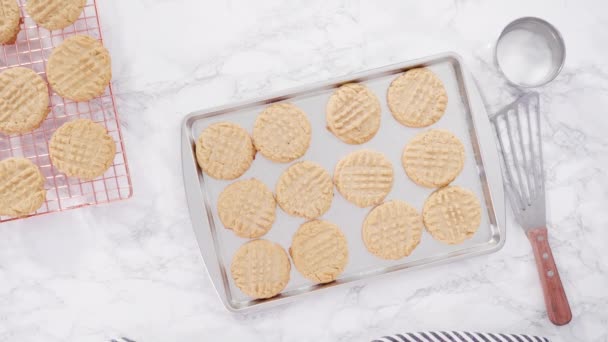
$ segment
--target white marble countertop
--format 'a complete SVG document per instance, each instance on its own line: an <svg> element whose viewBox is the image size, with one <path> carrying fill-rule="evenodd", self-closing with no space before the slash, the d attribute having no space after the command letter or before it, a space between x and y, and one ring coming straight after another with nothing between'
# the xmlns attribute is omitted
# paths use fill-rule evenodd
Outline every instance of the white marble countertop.
<svg viewBox="0 0 608 342"><path fill-rule="evenodd" d="M363 341L386 334L433 329L541 334L559 341L608 341L608 176L605 169L608 165L608 48L608 8L603 1L545 0L483 1L467 0L415 1L296 1L98 0L105 42L112 54L115 91L133 179L134 196L128 201L47 215L0 225L0 341L106 341L123 335L137 341L206 341L215 338L225 341ZM289 305L251 315L235 316L225 311L207 276L189 220L182 181L179 148L180 119L189 112L345 74L449 50L460 53L495 107L508 100L510 90L502 85L491 63L491 44L509 20L528 15L543 17L562 31L568 49L566 66L558 79L541 90L548 195L550 238L574 315L571 324L557 328L548 321L531 249L524 235L508 214L508 237L505 247L495 254L381 279L366 286L338 289Z"/></svg>

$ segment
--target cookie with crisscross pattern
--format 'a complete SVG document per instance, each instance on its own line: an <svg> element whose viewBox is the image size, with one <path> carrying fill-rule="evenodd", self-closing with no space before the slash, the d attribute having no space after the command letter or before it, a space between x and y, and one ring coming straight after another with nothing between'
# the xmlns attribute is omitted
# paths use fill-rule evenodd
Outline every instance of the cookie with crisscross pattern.
<svg viewBox="0 0 608 342"><path fill-rule="evenodd" d="M431 194L424 204L423 213L424 224L428 232L437 240L450 244L458 244L472 237L479 228L481 220L481 207L479 201L472 191L456 186L449 186L437 190Z"/></svg>
<svg viewBox="0 0 608 342"><path fill-rule="evenodd" d="M333 184L329 173L321 166L313 162L307 161L303 161L294 164L284 171L277 182L276 189L277 201L281 208L287 213L291 215L312 219L321 216L330 208L333 198Z"/></svg>
<svg viewBox="0 0 608 342"><path fill-rule="evenodd" d="M86 0L27 0L25 9L32 19L39 25L50 30L55 30L62 29L74 23L78 18L82 12L86 4Z"/></svg>
<svg viewBox="0 0 608 342"><path fill-rule="evenodd" d="M46 191L44 188L45 179L40 170L36 165L29 160L24 158L10 158L0 161L0 216L21 217L34 213L44 202L46 198Z"/></svg>
<svg viewBox="0 0 608 342"><path fill-rule="evenodd" d="M241 180L231 184L223 190L218 199L218 214L222 222L227 229L233 230L236 235L245 238L257 238L267 233L271 228L275 220L276 214L276 203L272 191L263 183L256 179L251 179L247 180Z"/></svg>
<svg viewBox="0 0 608 342"><path fill-rule="evenodd" d="M402 156L402 163L406 173L414 182L425 187L434 188L444 186L453 181L460 173L464 166L465 155L464 146L460 140L453 134L447 130L439 129L434 129L416 135L405 147Z"/></svg>
<svg viewBox="0 0 608 342"><path fill-rule="evenodd" d="M422 217L415 209L405 202L397 200L393 200L384 203L372 209L365 219L363 224L362 235L365 246L371 253L382 259L399 259L409 255L417 246L421 239L423 227Z"/></svg>
<svg viewBox="0 0 608 342"><path fill-rule="evenodd" d="M342 141L349 144L361 144L370 140L374 137L380 126L381 116L381 109L379 99L365 85L357 83L349 83L338 88L331 96L327 104L326 111L326 120L328 129Z"/></svg>
<svg viewBox="0 0 608 342"><path fill-rule="evenodd" d="M56 48L52 52L47 64L47 76L49 83L54 91L61 96L68 99L76 101L87 101L99 96L103 95L111 80L112 75L111 68L111 60L108 50L103 46L101 42L89 36L83 35L75 35L66 39Z"/></svg>
<svg viewBox="0 0 608 342"><path fill-rule="evenodd" d="M340 160L336 166L334 173L334 182L339 192L350 202L360 207L366 207L381 203L391 190L393 183L393 168L391 162L381 153L370 150L360 150L352 153Z"/></svg>
<svg viewBox="0 0 608 342"><path fill-rule="evenodd" d="M3 71L0 75L0 131L7 134L24 133L38 128L45 119L49 111L49 106L48 88L46 82L37 74L31 69L20 67L16 67Z"/></svg>
<svg viewBox="0 0 608 342"><path fill-rule="evenodd" d="M314 220L302 224L293 237L291 246L289 250L297 270L305 277L317 283L326 283L335 280L344 270L348 261L348 248L346 238L338 226L328 221Z"/></svg>
<svg viewBox="0 0 608 342"><path fill-rule="evenodd" d="M412 127L426 127L438 121L443 115L447 107L448 97L442 82L432 71L427 68L416 68L407 71L396 78L389 87L387 94L388 105L395 119L405 126Z"/></svg>
<svg viewBox="0 0 608 342"><path fill-rule="evenodd" d="M278 244L265 240L255 240L244 244L238 249L233 258L230 269L232 277L237 287L244 293L253 298L270 298L280 293L286 286L289 281L290 277L291 264L285 250Z"/></svg>
<svg viewBox="0 0 608 342"><path fill-rule="evenodd" d="M301 109L290 103L277 103L271 105L264 110L256 119L253 131L253 139L256 149L265 157L276 162L290 162L303 156L306 152L310 144L311 138L311 128L310 123L306 115Z"/></svg>
<svg viewBox="0 0 608 342"><path fill-rule="evenodd" d="M116 145L114 140L107 132L105 127L88 119L79 119L65 123L52 135L49 145L49 151L52 164L56 168L70 177L76 177L83 180L91 180L101 176L109 169L113 162L116 151Z"/></svg>
<svg viewBox="0 0 608 342"><path fill-rule="evenodd" d="M21 18L18 4L16 0L0 0L0 44L12 44L15 42L20 29Z"/></svg>
<svg viewBox="0 0 608 342"><path fill-rule="evenodd" d="M203 130L196 142L196 155L197 161L202 170L210 176L217 179L229 180L238 178L248 170L253 161L256 152L253 146L250 135L245 129L236 124L227 122L221 122L210 125Z"/></svg>

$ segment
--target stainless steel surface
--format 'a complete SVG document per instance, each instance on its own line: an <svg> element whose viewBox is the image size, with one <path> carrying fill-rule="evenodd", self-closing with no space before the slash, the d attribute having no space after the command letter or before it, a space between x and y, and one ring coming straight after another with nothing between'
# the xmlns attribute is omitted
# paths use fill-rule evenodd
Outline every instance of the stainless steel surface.
<svg viewBox="0 0 608 342"><path fill-rule="evenodd" d="M496 251L501 248L505 240L503 191L498 156L491 126L477 90L457 54L446 53L338 78L256 99L189 114L183 121L182 134L182 153L185 188L194 231L212 282L226 307L233 312L262 308L289 302L307 295L334 287L361 283L375 277L409 269L423 267ZM300 107L308 114L313 130L311 147L302 159L313 160L332 172L338 159L354 150L369 148L382 152L392 161L395 172L395 184L387 199L401 199L409 202L419 210L432 190L417 186L407 178L401 165L400 158L403 147L410 138L426 129L414 129L399 125L392 117L386 103L386 91L391 81L401 72L418 66L427 66L437 74L445 84L449 99L447 111L443 118L430 128L448 128L464 141L467 158L463 171L454 183L468 188L475 192L482 202L482 224L474 237L459 246L441 244L425 232L419 246L408 258L395 261L380 260L367 252L360 238L361 223L371 208L358 208L347 202L336 192L331 210L322 217L339 225L347 237L350 254L349 264L339 279L331 284L313 285L292 268L290 284L278 297L262 300L251 300L236 288L229 274L230 259L237 248L246 242L222 226L217 216L216 203L218 195L230 182L215 180L201 173L196 164L193 144L203 128L214 122L227 121L238 123L250 131L256 117L267 104L279 101L289 101ZM347 82L363 82L379 97L382 108L382 124L377 136L366 144L355 146L344 144L325 129L325 104L335 88ZM304 220L292 217L277 209L277 220L269 233L262 238L277 242L288 249L293 233ZM251 168L240 179L258 178L273 189L280 173L290 164L273 163L258 155Z"/></svg>
<svg viewBox="0 0 608 342"><path fill-rule="evenodd" d="M566 52L564 41L560 33L554 26L542 19L533 17L525 17L516 20L507 25L498 38L494 52L496 65L505 78L512 84L523 88L541 86L555 79L561 70L565 62Z"/></svg>
<svg viewBox="0 0 608 342"><path fill-rule="evenodd" d="M499 144L499 150L507 194L516 219L521 226L526 230L545 226L545 196L540 117L539 98L538 93L532 92L524 95L495 114L491 119Z"/></svg>

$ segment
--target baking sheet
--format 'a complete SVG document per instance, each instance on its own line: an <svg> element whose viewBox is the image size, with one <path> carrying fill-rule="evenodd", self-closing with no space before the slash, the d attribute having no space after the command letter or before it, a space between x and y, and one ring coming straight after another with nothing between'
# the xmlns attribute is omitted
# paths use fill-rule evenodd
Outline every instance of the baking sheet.
<svg viewBox="0 0 608 342"><path fill-rule="evenodd" d="M183 141L184 177L193 224L208 269L222 300L230 310L240 310L288 301L307 293L325 288L370 278L374 276L498 250L504 242L504 231L498 226L493 197L493 188L499 186L502 195L502 185L499 172L494 172L489 182L484 165L484 153L476 130L461 62L455 54L444 54L375 70L294 90L275 96L189 115L184 121ZM415 135L432 128L447 128L463 141L466 157L463 170L453 183L472 190L480 200L482 207L481 227L472 238L459 245L447 245L435 240L425 230L421 242L411 255L400 260L390 261L379 259L367 251L361 238L361 225L370 208L359 208L345 200L336 189L332 207L321 218L336 223L346 235L350 254L347 268L335 283L315 286L292 267L290 283L278 297L262 300L252 300L237 288L229 274L230 263L234 253L247 239L239 238L231 231L224 228L219 219L216 206L219 194L231 181L216 180L199 172L194 159L194 142L204 128L215 122L228 121L236 123L251 132L257 115L270 103L288 100L306 112L313 130L310 148L300 160L309 160L322 164L331 175L338 160L351 152L365 148L383 152L392 163L395 176L393 188L385 200L397 199L406 201L421 211L424 201L433 190L416 185L406 176L401 163L401 156L404 145ZM448 106L441 120L428 128L409 128L399 124L392 116L386 104L386 92L391 81L406 69L426 65L442 79L448 95ZM379 98L382 110L382 123L377 135L369 142L359 145L346 145L325 128L325 106L334 89L342 84L353 81L361 81ZM291 163L281 164L270 161L258 154L250 169L238 179L258 178L273 190L280 175ZM305 219L289 216L277 207L277 218L273 227L263 238L280 243L286 250L290 246L292 236ZM482 142L493 146L488 150L496 152L492 140Z"/></svg>

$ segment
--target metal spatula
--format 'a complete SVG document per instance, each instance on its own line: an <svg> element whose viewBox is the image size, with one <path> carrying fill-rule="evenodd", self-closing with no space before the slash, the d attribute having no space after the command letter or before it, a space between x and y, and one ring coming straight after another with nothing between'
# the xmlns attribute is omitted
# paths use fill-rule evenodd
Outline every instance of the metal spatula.
<svg viewBox="0 0 608 342"><path fill-rule="evenodd" d="M526 233L534 251L538 271L543 289L548 317L555 325L563 325L569 323L572 317L570 308L548 241L545 211L545 195L542 147L541 141L539 99L538 93L531 92L524 95L494 115L491 119L499 144L499 153L502 165L503 175L511 206L514 212L516 219Z"/></svg>

